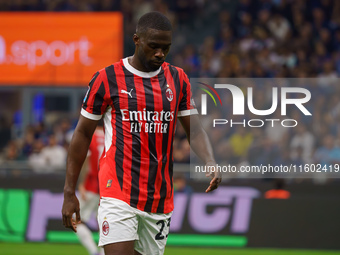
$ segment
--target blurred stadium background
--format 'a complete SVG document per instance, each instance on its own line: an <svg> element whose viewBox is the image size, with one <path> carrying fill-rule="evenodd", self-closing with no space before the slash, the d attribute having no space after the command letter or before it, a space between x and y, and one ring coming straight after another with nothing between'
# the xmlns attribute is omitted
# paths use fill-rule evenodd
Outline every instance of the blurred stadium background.
<svg viewBox="0 0 340 255"><path fill-rule="evenodd" d="M223 133L209 133L214 143L224 138L223 145L216 149L217 156L233 163L266 164L315 163L328 164L340 162L340 89L337 78L340 72L340 1L333 0L172 0L84 0L80 1L70 0L0 0L0 254L86 254L73 233L64 229L61 222L61 208L67 146L78 118L82 101L93 73L123 57L132 55L134 51L132 37L138 18L146 12L155 10L166 14L174 25L173 43L167 61L183 68L191 78L306 78L315 78L317 84L311 88L312 97L310 108L313 119L299 119L300 128L271 132L265 129L227 130ZM212 194L203 194L208 182L190 179L188 172L190 159L189 146L182 128L178 126L174 145L175 175L175 208L166 254L340 254L340 202L339 180L334 178L242 179L225 180L222 186ZM260 106L269 103L265 96L270 88L260 88L263 94L254 99ZM94 218L90 226L96 235L96 224ZM286 198L268 200L268 196ZM294 116L294 110L288 114Z"/></svg>

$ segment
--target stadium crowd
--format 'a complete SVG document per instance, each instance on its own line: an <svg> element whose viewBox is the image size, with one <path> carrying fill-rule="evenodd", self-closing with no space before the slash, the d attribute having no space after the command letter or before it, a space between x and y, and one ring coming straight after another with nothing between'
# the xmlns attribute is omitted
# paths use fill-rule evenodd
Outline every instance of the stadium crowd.
<svg viewBox="0 0 340 255"><path fill-rule="evenodd" d="M312 96L307 108L312 114L313 118L304 118L294 109L289 110L287 115L298 120L299 124L296 128L283 128L279 126L272 128L222 128L212 131L210 126L205 127L213 142L218 159L237 164L246 162L250 164L261 164L319 163L326 164L340 162L340 88L337 83L340 70L340 1L330 0L244 0L237 1L229 0L178 0L172 1L152 0L128 0L124 1L96 0L50 0L10 1L0 0L0 11L122 11L124 18L124 52L126 56L133 54L133 41L131 40L137 20L144 13L154 10L159 11L167 15L174 25L173 44L167 61L184 69L190 78L313 78L316 82L307 87ZM2 161L28 160L36 171L55 171L64 167L60 162L65 162L66 152L74 120L63 120L59 123L39 124L27 128L24 136L2 144ZM188 163L190 159L189 147L183 130L179 124L174 145L174 160L179 163ZM271 104L271 87L257 85L254 102L258 109L268 109ZM1 134L8 138L9 127L3 124ZM43 170L45 165L54 163L50 170ZM194 96L198 103L200 94L195 92ZM275 118L277 111L271 117Z"/></svg>

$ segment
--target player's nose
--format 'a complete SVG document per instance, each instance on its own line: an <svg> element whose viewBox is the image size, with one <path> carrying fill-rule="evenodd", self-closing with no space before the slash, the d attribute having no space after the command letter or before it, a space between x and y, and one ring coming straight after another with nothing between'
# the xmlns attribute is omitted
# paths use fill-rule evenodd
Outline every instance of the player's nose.
<svg viewBox="0 0 340 255"><path fill-rule="evenodd" d="M165 55L162 49L158 49L155 54L155 57L160 58L164 58Z"/></svg>

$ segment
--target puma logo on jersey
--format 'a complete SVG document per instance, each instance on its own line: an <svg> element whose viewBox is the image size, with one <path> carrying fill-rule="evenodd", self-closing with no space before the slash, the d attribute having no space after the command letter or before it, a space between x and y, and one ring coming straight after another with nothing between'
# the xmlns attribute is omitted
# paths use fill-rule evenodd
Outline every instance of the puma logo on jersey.
<svg viewBox="0 0 340 255"><path fill-rule="evenodd" d="M128 92L125 90L121 90L121 93L123 93L127 94L132 98L131 92L132 94L133 89L131 89L130 92Z"/></svg>

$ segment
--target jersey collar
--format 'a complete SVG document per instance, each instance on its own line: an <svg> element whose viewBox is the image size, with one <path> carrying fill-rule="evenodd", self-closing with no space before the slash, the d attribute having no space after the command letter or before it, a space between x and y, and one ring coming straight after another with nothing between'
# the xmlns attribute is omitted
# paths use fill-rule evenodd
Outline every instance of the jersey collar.
<svg viewBox="0 0 340 255"><path fill-rule="evenodd" d="M130 72L134 74L143 78L150 78L155 76L158 75L161 70L161 68L160 66L158 70L151 72L143 72L136 69L132 66L129 64L128 59L130 57L127 57L123 59L123 63L126 69Z"/></svg>

